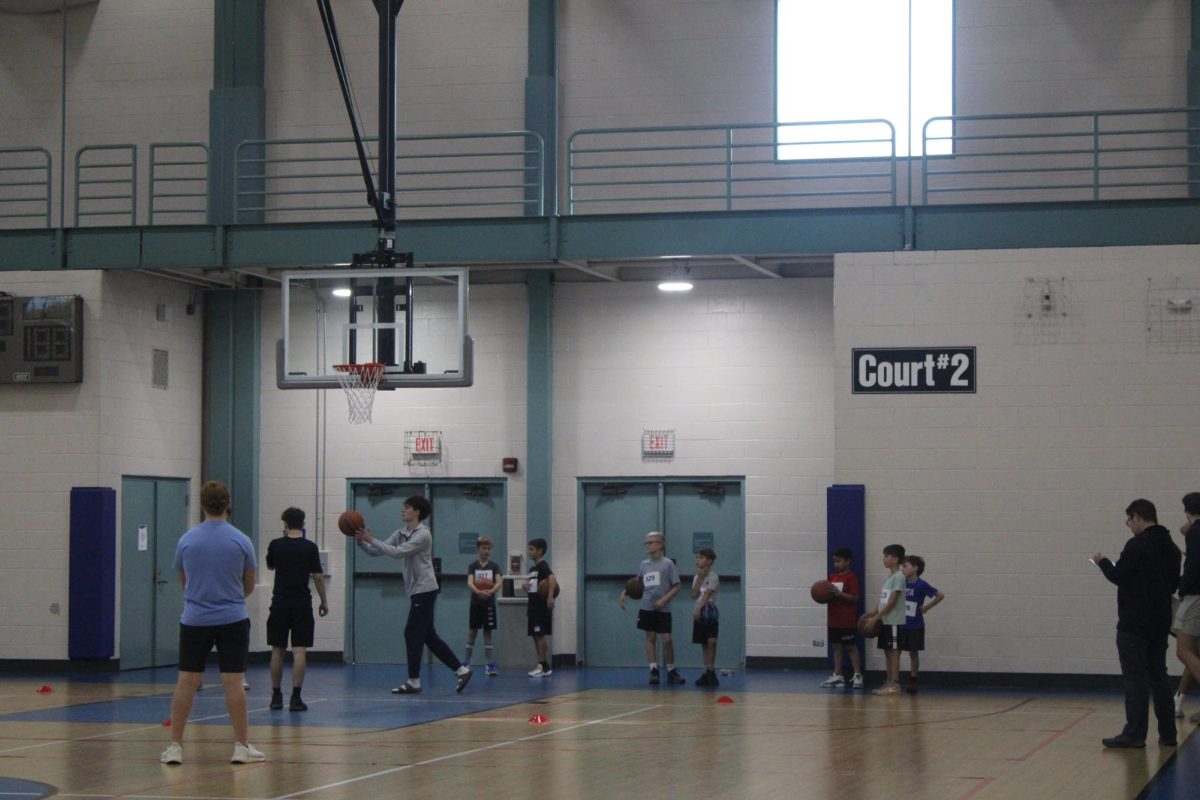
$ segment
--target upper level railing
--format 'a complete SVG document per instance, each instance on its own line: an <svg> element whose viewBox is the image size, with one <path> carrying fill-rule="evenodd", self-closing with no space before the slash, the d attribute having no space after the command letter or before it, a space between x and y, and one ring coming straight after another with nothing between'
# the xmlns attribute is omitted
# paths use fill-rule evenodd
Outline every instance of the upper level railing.
<svg viewBox="0 0 1200 800"><path fill-rule="evenodd" d="M927 122L920 144L923 156L897 156L895 130L884 120L823 121L814 123L595 129L577 131L565 143L565 214L591 214L917 206L959 204L1167 199L1200 197L1200 108L937 117ZM400 220L556 214L543 206L546 153L541 137L527 130L407 137L398 138L398 208ZM67 187L73 225L137 225L140 208L148 225L208 223L211 159L203 143L153 143L141 170L150 177L139 186L139 162L145 151L132 144L89 145L76 152L74 182ZM235 150L233 209L237 223L372 219L352 139L248 140ZM43 148L0 148L0 228L51 227L56 224L52 155Z"/></svg>
<svg viewBox="0 0 1200 800"><path fill-rule="evenodd" d="M0 148L0 222L13 226L28 227L34 225L51 227L52 193L51 183L52 161L49 151L43 148Z"/></svg>
<svg viewBox="0 0 1200 800"><path fill-rule="evenodd" d="M397 208L402 219L454 216L515 216L543 214L544 144L540 135L529 130L462 134L407 136L397 137ZM257 140L242 142L235 152L236 209L238 222L360 218L370 214L364 181L352 138L325 139ZM369 148L378 143L376 139L364 142Z"/></svg>
<svg viewBox="0 0 1200 800"><path fill-rule="evenodd" d="M568 138L567 214L651 211L704 211L840 205L895 205L897 185L895 128L886 120L872 119L779 124L593 129L579 130ZM872 154L851 158L837 157L845 152L867 152Z"/></svg>

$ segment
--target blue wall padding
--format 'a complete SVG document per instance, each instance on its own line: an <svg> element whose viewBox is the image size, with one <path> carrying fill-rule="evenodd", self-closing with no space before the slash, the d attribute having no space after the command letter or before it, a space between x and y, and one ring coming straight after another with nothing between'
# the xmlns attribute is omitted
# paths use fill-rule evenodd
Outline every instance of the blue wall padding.
<svg viewBox="0 0 1200 800"><path fill-rule="evenodd" d="M108 487L73 487L70 497L69 608L69 629L68 656L72 659L105 659L113 657L115 637L116 537L116 491Z"/></svg>
<svg viewBox="0 0 1200 800"><path fill-rule="evenodd" d="M865 485L849 484L829 486L827 490L827 525L826 574L832 570L832 551L842 547L850 548L854 556L852 571L856 574L860 587L858 609L860 616L864 608L864 598L872 594L872 588L865 585L865 565L869 555L865 551Z"/></svg>

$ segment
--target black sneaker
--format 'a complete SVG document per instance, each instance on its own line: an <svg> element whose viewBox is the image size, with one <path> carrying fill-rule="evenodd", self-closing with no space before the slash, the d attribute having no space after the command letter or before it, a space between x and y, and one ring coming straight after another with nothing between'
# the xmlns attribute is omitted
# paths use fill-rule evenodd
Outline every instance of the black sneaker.
<svg viewBox="0 0 1200 800"><path fill-rule="evenodd" d="M660 675L658 667L650 668L649 685L660 685Z"/></svg>
<svg viewBox="0 0 1200 800"><path fill-rule="evenodd" d="M1145 742L1142 740L1137 740L1121 734L1113 737L1101 739L1103 746L1107 748L1127 748L1140 749L1145 748Z"/></svg>
<svg viewBox="0 0 1200 800"><path fill-rule="evenodd" d="M275 710L279 710L283 708L283 701L281 691L282 690L276 689L272 691L269 709Z"/></svg>
<svg viewBox="0 0 1200 800"><path fill-rule="evenodd" d="M676 669L670 669L667 674L667 680L668 684L678 685L686 683L686 679L682 677Z"/></svg>
<svg viewBox="0 0 1200 800"><path fill-rule="evenodd" d="M710 672L706 671L694 681L695 685L700 686L710 686L709 673Z"/></svg>
<svg viewBox="0 0 1200 800"><path fill-rule="evenodd" d="M708 674L708 678L709 680L707 685L714 687L719 686L719 680L715 671L709 669Z"/></svg>
<svg viewBox="0 0 1200 800"><path fill-rule="evenodd" d="M390 691L394 694L408 695L420 693L421 689L419 687L415 687L406 682L399 687L394 688Z"/></svg>
<svg viewBox="0 0 1200 800"><path fill-rule="evenodd" d="M473 674L473 672L468 668L464 673L457 674L456 685L456 692L461 693L465 688L469 682Z"/></svg>
<svg viewBox="0 0 1200 800"><path fill-rule="evenodd" d="M289 711L298 712L306 711L308 708L299 695L293 695L290 700Z"/></svg>

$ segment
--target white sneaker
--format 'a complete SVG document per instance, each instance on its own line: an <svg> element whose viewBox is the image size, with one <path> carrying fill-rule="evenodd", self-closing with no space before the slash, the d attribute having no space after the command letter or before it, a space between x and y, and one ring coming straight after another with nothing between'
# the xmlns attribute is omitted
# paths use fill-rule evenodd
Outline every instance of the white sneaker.
<svg viewBox="0 0 1200 800"><path fill-rule="evenodd" d="M183 753L181 745L172 741L160 756L160 761L165 764L174 765L178 765L183 763Z"/></svg>
<svg viewBox="0 0 1200 800"><path fill-rule="evenodd" d="M255 748L250 744L235 743L234 751L230 759L231 763L242 764L258 762L262 762L266 760L265 754Z"/></svg>
<svg viewBox="0 0 1200 800"><path fill-rule="evenodd" d="M537 678L548 677L552 674L552 669L545 669L539 664L535 669L528 672L528 676Z"/></svg>
<svg viewBox="0 0 1200 800"><path fill-rule="evenodd" d="M836 688L843 687L845 683L843 676L837 673L835 673L819 684L821 688Z"/></svg>
<svg viewBox="0 0 1200 800"><path fill-rule="evenodd" d="M1184 718L1184 703L1186 696L1177 692L1174 696L1174 702L1175 718Z"/></svg>
<svg viewBox="0 0 1200 800"><path fill-rule="evenodd" d="M864 681L863 676L859 673L855 673L852 677L850 685L852 689L864 689Z"/></svg>
<svg viewBox="0 0 1200 800"><path fill-rule="evenodd" d="M873 691L873 695L882 696L897 694L900 694L900 686L896 683L886 683L885 685Z"/></svg>

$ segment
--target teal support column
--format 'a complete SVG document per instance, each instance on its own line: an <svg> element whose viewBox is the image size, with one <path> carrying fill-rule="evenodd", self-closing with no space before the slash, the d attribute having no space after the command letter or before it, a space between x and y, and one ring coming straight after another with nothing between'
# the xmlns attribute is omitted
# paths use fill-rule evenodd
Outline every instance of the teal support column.
<svg viewBox="0 0 1200 800"><path fill-rule="evenodd" d="M550 270L532 270L527 273L528 310L527 403L527 452L526 456L527 518L528 538L546 538L550 544L551 534L553 388L552 353L553 348L552 309L553 289Z"/></svg>
<svg viewBox="0 0 1200 800"><path fill-rule="evenodd" d="M1187 104L1189 108L1200 108L1200 0L1192 0L1190 25L1191 33L1187 64ZM1194 197L1200 196L1200 113L1188 113L1188 162L1189 196Z"/></svg>
<svg viewBox="0 0 1200 800"><path fill-rule="evenodd" d="M204 364L204 411L202 480L219 480L229 486L232 496L232 523L258 544L260 438L261 294L255 290L218 290L206 293L204 305L205 323Z"/></svg>
<svg viewBox="0 0 1200 800"><path fill-rule="evenodd" d="M558 114L557 97L558 83L556 49L557 43L557 27L556 0L528 0L528 72L525 84L525 129L541 134L545 148L543 169L544 183L542 190L540 208L534 203L526 203L527 215L541 214L552 215L557 211L556 203L558 182ZM526 159L527 168L532 171L537 166L535 158L531 156ZM529 191L526 200L538 199L533 189Z"/></svg>
<svg viewBox="0 0 1200 800"><path fill-rule="evenodd" d="M209 170L209 223L216 224L262 221L261 211L237 216L235 192L261 190L261 181L244 182L240 187L235 183L234 161L238 145L244 141L265 138L265 27L264 0L215 0L214 57L213 87L210 93ZM252 195L244 205L261 206ZM247 154L261 157L261 151Z"/></svg>

